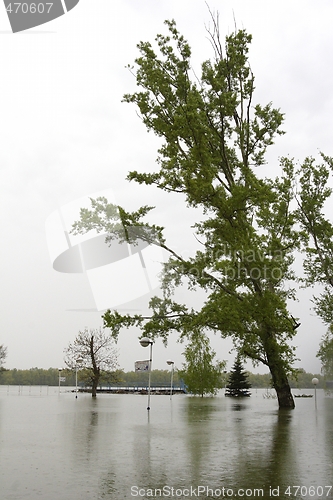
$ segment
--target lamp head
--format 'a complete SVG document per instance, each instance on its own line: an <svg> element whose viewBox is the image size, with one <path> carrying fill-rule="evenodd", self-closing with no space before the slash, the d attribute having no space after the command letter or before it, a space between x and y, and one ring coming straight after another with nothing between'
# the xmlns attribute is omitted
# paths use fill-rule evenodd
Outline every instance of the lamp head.
<svg viewBox="0 0 333 500"><path fill-rule="evenodd" d="M139 340L139 341L142 347L147 347L151 344L153 343L148 337L144 337Z"/></svg>
<svg viewBox="0 0 333 500"><path fill-rule="evenodd" d="M313 386L314 384L315 386L318 385L319 382L318 377L317 379L316 377L312 379Z"/></svg>
<svg viewBox="0 0 333 500"><path fill-rule="evenodd" d="M166 361L168 365L172 365L175 363L171 360L168 360Z"/></svg>

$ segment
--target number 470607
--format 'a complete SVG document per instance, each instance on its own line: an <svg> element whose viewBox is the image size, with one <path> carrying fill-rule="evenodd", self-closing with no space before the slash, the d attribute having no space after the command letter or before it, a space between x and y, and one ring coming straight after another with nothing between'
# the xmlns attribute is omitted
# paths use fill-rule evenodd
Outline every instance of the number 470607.
<svg viewBox="0 0 333 500"><path fill-rule="evenodd" d="M32 4L24 3L9 3L7 7L6 8L7 12L12 13L20 13L20 12L25 14L28 13L34 14L35 13L49 13L53 5L53 3L45 3L41 2L39 3L30 3Z"/></svg>
<svg viewBox="0 0 333 500"><path fill-rule="evenodd" d="M297 486L288 486L284 492L285 496L297 496L299 493L303 497L314 497L318 498L319 497L328 498L328 497L332 491L332 486Z"/></svg>

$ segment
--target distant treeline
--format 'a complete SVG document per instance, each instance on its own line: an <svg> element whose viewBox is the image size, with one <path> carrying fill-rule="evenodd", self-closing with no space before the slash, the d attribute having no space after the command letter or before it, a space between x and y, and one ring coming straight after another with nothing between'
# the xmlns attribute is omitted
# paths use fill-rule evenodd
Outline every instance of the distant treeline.
<svg viewBox="0 0 333 500"><path fill-rule="evenodd" d="M41 385L56 386L59 384L59 370L55 368L44 369L36 368L32 368L27 370L11 369L2 369L0 372L0 385ZM144 387L148 385L148 373L137 373L133 371L127 372L119 371L117 373L118 385L105 379L100 384L105 387L117 385L127 387L127 386ZM294 378L289 379L290 386L293 388L313 388L312 380L315 376L319 381L318 388L325 388L325 381L323 375L308 373L301 369L298 375L298 381ZM153 370L151 374L151 386L170 386L171 374L169 370ZM255 374L248 372L250 384L254 388L267 388L271 387L271 378L270 374ZM65 381L61 381L61 386L75 386L75 371L61 370L60 376L65 378ZM179 378L177 371L175 371L172 384L176 387L182 386L182 382ZM78 372L78 385L85 386L84 373ZM224 387L227 379L228 373L222 375L221 386Z"/></svg>

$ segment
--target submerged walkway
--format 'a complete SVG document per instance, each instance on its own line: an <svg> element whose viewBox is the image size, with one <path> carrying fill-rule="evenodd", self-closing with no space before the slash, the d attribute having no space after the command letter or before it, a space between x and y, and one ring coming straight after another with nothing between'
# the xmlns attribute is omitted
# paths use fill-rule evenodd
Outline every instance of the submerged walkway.
<svg viewBox="0 0 333 500"><path fill-rule="evenodd" d="M119 387L115 386L115 387L104 387L97 389L97 393L114 394L148 394L148 387ZM170 387L159 387L155 386L150 388L150 394L163 395L170 395ZM186 394L185 389L177 387L172 389L172 394ZM87 393L91 392L91 388L79 388L78 391L81 392L87 392Z"/></svg>

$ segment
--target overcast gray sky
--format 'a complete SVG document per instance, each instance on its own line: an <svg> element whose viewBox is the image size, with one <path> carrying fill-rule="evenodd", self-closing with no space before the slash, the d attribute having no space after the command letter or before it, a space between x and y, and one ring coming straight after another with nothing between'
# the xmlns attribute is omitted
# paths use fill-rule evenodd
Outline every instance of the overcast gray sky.
<svg viewBox="0 0 333 500"><path fill-rule="evenodd" d="M112 190L117 202L130 209L146 204L156 205L153 220L167 226L167 235L178 251L191 251L192 234L188 227L195 215L182 209L177 200L150 189L125 182L128 170L153 168L159 142L152 134L148 134L136 114L134 107L120 102L123 94L135 90L135 80L125 66L137 56L136 44L141 40L153 41L156 34L165 31L163 20L174 18L192 47L194 68L199 72L201 62L212 55L204 26L210 24L206 2L199 0L83 0L67 14L41 27L12 35L4 7L0 7L0 54L2 69L0 101L2 146L0 150L1 230L1 295L0 342L8 346L7 368L63 367L63 348L73 340L80 329L102 326L101 313L84 311L95 308L92 292L85 274L60 273L53 269L48 247L45 225L50 214L67 204L107 189ZM279 138L269 154L268 173L276 174L279 156L288 154L300 160L321 150L333 156L332 130L333 120L333 71L331 62L333 45L333 3L329 0L281 0L277 1L257 0L212 1L208 3L212 10L219 10L221 32L224 36L234 30L234 18L238 28L244 28L253 35L250 58L256 81L255 101L264 104L271 101L286 114L284 129L288 133ZM300 302L291 307L302 323L295 341L300 366L311 372L320 372L320 362L315 356L325 328L311 310L310 294L304 291L299 294ZM119 339L120 365L126 370L132 370L136 359L145 359L147 352L138 344L136 331L124 331ZM159 341L154 348L154 368L167 368L166 360L170 358L181 366L183 348L173 336L166 350ZM229 353L231 343L214 338L212 342L220 359L234 360Z"/></svg>

